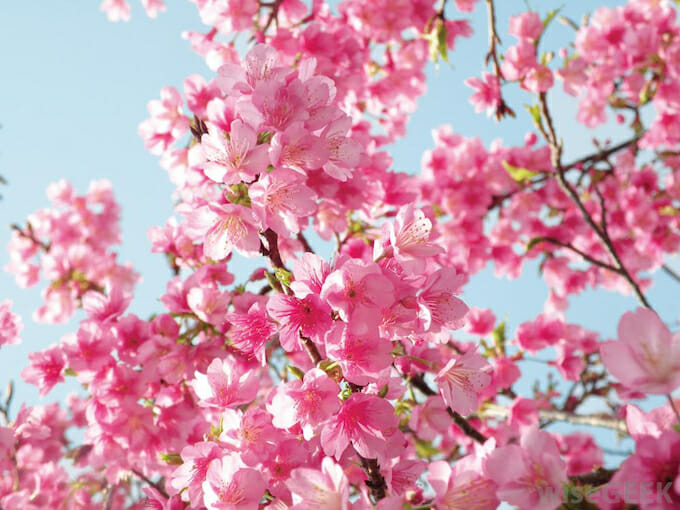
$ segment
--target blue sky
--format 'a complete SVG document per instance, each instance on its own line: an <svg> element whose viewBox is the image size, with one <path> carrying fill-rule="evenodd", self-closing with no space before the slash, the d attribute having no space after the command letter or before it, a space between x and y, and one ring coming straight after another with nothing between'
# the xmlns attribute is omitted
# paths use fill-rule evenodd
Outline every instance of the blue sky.
<svg viewBox="0 0 680 510"><path fill-rule="evenodd" d="M0 57L4 73L0 103L0 172L10 183L0 190L4 198L0 202L0 264L5 265L10 223L22 223L30 212L47 205L45 186L61 178L71 181L81 194L92 179L109 178L122 208L123 243L118 260L131 261L144 280L139 284L132 310L142 317L162 309L157 297L162 294L170 273L161 255L151 254L146 232L150 227L163 224L171 212L172 186L157 160L146 151L137 133L137 124L146 117L146 101L158 97L161 86L174 85L180 88L185 77L195 72L210 78L210 71L180 36L182 30L203 30L194 5L186 1L171 1L168 11L155 20L148 19L134 0L132 20L128 23L109 23L99 10L96 0L55 0L35 6L35 2L3 2L0 11ZM486 144L499 137L507 144L521 144L525 133L530 128L515 90L507 97L521 119L497 123L475 113L467 101L471 91L461 83L467 77L480 74L487 39L483 1L473 16L474 38L460 41L449 65L429 69L430 88L408 126L408 135L392 149L396 170L418 171L422 152L432 146L431 129L446 122L461 134L480 137ZM18 402L38 403L62 399L73 386L63 385L41 400L34 388L20 382L18 374L27 363L27 353L42 349L77 327L75 319L65 326L42 326L31 321L31 315L40 303L39 289L17 290L10 275L0 272L0 299L12 298L25 323L22 346L4 346L0 352L0 388L11 378L18 382ZM531 319L541 312L548 291L531 265L519 281L496 280L489 270L473 277L463 297L472 306L492 308L499 317L507 317L511 333L519 322ZM613 337L620 314L638 305L633 297L592 290L574 299L566 318L600 332L606 337ZM569 160L591 152L590 138L595 134L574 123L575 102L558 93L553 98L553 107ZM677 284L659 272L648 297L665 320L674 323L680 315ZM526 9L524 0L499 0L499 20ZM566 41L572 30L554 22L547 44ZM577 20L590 2L565 2L564 13ZM618 127L609 127L607 133L616 142L628 135ZM533 0L536 7L559 3ZM509 36L504 36L506 47L513 42ZM607 1L605 5L619 5L623 2ZM537 365L535 375L543 373Z"/></svg>

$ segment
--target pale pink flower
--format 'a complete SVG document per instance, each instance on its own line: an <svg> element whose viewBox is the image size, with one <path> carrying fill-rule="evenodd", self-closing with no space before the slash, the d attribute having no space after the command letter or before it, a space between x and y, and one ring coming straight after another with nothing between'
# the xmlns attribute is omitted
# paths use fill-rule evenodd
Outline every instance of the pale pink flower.
<svg viewBox="0 0 680 510"><path fill-rule="evenodd" d="M489 366L482 356L472 349L461 355L454 355L439 372L435 379L439 386L440 392L447 406L463 415L469 414L478 409L479 394L491 381L491 377L486 371Z"/></svg>
<svg viewBox="0 0 680 510"><path fill-rule="evenodd" d="M321 464L321 470L306 468L298 468L293 470L286 484L293 496L293 505L289 510L349 510L351 506L349 496L349 483L342 467L334 462L330 457L324 457Z"/></svg>
<svg viewBox="0 0 680 510"><path fill-rule="evenodd" d="M495 112L501 101L500 84L497 77L490 73L483 73L482 78L472 77L467 79L464 83L476 91L470 98L470 102L475 108L475 112L479 113L486 109L487 116L491 116Z"/></svg>
<svg viewBox="0 0 680 510"><path fill-rule="evenodd" d="M359 454L366 458L373 458L384 459L390 453L395 453L400 450L400 445L395 449L392 440L401 436L398 427L398 419L391 404L386 400L377 396L360 393L353 393L342 405L340 409L323 427L321 434L321 445L326 455L333 456L339 460L351 442Z"/></svg>
<svg viewBox="0 0 680 510"><path fill-rule="evenodd" d="M224 408L249 403L255 398L259 385L259 378L255 371L241 368L230 357L222 360L216 358L209 365L206 374L196 371L194 380L190 383L199 399L200 405Z"/></svg>
<svg viewBox="0 0 680 510"><path fill-rule="evenodd" d="M329 152L322 140L305 128L301 122L296 122L291 124L282 132L276 134L272 139L269 155L271 163L276 167L291 168L304 176L308 170L318 169L328 161Z"/></svg>
<svg viewBox="0 0 680 510"><path fill-rule="evenodd" d="M233 346L241 352L258 360L263 366L266 364L265 345L271 338L274 334L276 330L276 326L268 317L264 308L261 304L256 302L249 309L246 314L234 312L227 315L227 319L231 326L228 333Z"/></svg>
<svg viewBox="0 0 680 510"><path fill-rule="evenodd" d="M142 5L144 8L147 15L152 18L156 18L159 13L165 11L166 7L163 0L141 0Z"/></svg>
<svg viewBox="0 0 680 510"><path fill-rule="evenodd" d="M65 356L60 346L54 345L42 351L29 353L30 364L21 372L21 376L26 382L36 385L39 389L40 395L45 395L58 383L64 380L62 372L65 367Z"/></svg>
<svg viewBox="0 0 680 510"><path fill-rule="evenodd" d="M534 427L526 430L522 435L519 445L512 444L496 448L489 456L484 465L485 474L498 486L497 495L500 499L521 508L530 508L538 510L553 510L561 503L563 492L563 485L567 480L565 465L560 456L558 446L555 440L549 433Z"/></svg>
<svg viewBox="0 0 680 510"><path fill-rule="evenodd" d="M202 321L214 325L219 326L225 321L228 307L231 300L231 294L214 288L202 287L194 287L187 293L187 303L192 312Z"/></svg>
<svg viewBox="0 0 680 510"><path fill-rule="evenodd" d="M629 404L624 407L625 413L626 425L629 433L636 441L639 437L647 435L655 437L659 437L665 430L670 428L677 419L672 409L668 406L658 408L654 409L648 413L645 413L637 407Z"/></svg>
<svg viewBox="0 0 680 510"><path fill-rule="evenodd" d="M469 455L456 462L453 467L447 461L437 461L429 464L427 479L435 492L436 508L444 510L454 510L472 508L479 510L495 510L499 505L494 482L484 477L478 464Z"/></svg>
<svg viewBox="0 0 680 510"><path fill-rule="evenodd" d="M266 488L265 482L260 472L245 466L237 453L231 453L219 459L213 460L208 467L206 479L203 483L204 503L209 510L256 510L260 507L259 502L263 495Z"/></svg>
<svg viewBox="0 0 680 510"><path fill-rule="evenodd" d="M304 176L291 170L281 168L262 176L257 182L250 186L249 191L253 210L260 220L264 229L271 228L282 236L286 236L290 233L299 233L302 225L306 225L305 220L316 211L316 193L306 186Z"/></svg>
<svg viewBox="0 0 680 510"><path fill-rule="evenodd" d="M82 298L82 306L84 310L91 319L102 322L113 321L123 314L132 300L132 294L123 292L122 288L116 285L111 288L107 294L97 291L89 291L84 294Z"/></svg>
<svg viewBox="0 0 680 510"><path fill-rule="evenodd" d="M338 384L323 371L314 367L305 373L303 380L293 380L279 387L267 408L272 415L274 426L287 429L300 422L304 437L308 440L312 437L316 428L335 413L340 407L338 396L340 390Z"/></svg>
<svg viewBox="0 0 680 510"><path fill-rule="evenodd" d="M215 81L224 94L229 94L234 93L234 88L238 92L251 92L258 84L268 81L277 77L281 74L281 68L278 64L278 53L273 47L263 44L256 44L248 53L244 60L244 65L230 63L222 65L218 70L218 77Z"/></svg>
<svg viewBox="0 0 680 510"><path fill-rule="evenodd" d="M366 307L374 309L380 309L390 306L394 301L393 291L394 287L390 281L382 272L381 267L374 263L368 263L355 259L349 259L329 275L324 282L320 295L321 299L327 302L344 320L348 320L353 311L359 307Z"/></svg>
<svg viewBox="0 0 680 510"><path fill-rule="evenodd" d="M263 144L257 146L257 133L248 125L239 119L232 121L228 136L212 125L208 125L208 133L201 136L201 146L206 162L203 169L206 176L219 183L235 184L243 180L252 180L256 175L264 172L269 164L268 146Z"/></svg>
<svg viewBox="0 0 680 510"><path fill-rule="evenodd" d="M305 252L294 262L293 269L293 274L295 279L291 284L291 288L298 298L302 298L309 294L320 294L324 282L326 278L330 273L330 265L324 259L313 253Z"/></svg>
<svg viewBox="0 0 680 510"><path fill-rule="evenodd" d="M258 221L251 209L236 204L220 204L212 203L189 213L187 229L187 233L203 236L203 251L205 256L215 261L224 260L234 249L246 257L256 256L259 252L261 242L258 233Z"/></svg>
<svg viewBox="0 0 680 510"><path fill-rule="evenodd" d="M338 361L344 376L348 381L363 386L376 381L381 374L392 365L392 342L380 336L378 331L376 314L369 310L365 309L355 312L349 325L340 321L336 322L325 337L327 355L330 360Z"/></svg>
<svg viewBox="0 0 680 510"><path fill-rule="evenodd" d="M281 346L287 351L293 351L298 347L299 334L316 341L321 340L331 325L331 311L327 304L314 294L310 294L302 299L282 294L278 294L271 297L267 303L267 311L271 317L279 323L280 327L279 331Z"/></svg>
<svg viewBox="0 0 680 510"><path fill-rule="evenodd" d="M382 241L374 243L374 255L376 259L392 256L401 264L411 264L414 271L421 271L424 267L423 258L434 256L443 252L442 247L436 244L431 240L432 228L432 223L421 210L416 209L410 204L400 208L393 223L388 223L389 246L385 247Z"/></svg>
<svg viewBox="0 0 680 510"><path fill-rule="evenodd" d="M181 457L183 462L172 474L170 478L170 485L176 492L182 492L182 500L190 502L192 506L200 506L202 503L203 492L202 491L202 485L206 478L209 466L212 461L221 457L222 450L215 443L209 442L201 442L191 445L185 446L181 452Z"/></svg>
<svg viewBox="0 0 680 510"><path fill-rule="evenodd" d="M554 79L552 71L547 66L538 64L527 71L522 80L522 86L531 92L537 93L546 92L554 85Z"/></svg>
<svg viewBox="0 0 680 510"><path fill-rule="evenodd" d="M11 308L13 303L10 299L0 302L0 346L18 344L21 342L20 333L23 328L21 317L11 312Z"/></svg>
<svg viewBox="0 0 680 510"><path fill-rule="evenodd" d="M544 30L544 25L538 13L534 11L530 11L518 15L510 17L509 26L509 33L519 39L525 38L535 42Z"/></svg>
<svg viewBox="0 0 680 510"><path fill-rule="evenodd" d="M464 325L468 307L464 302L454 295L465 281L466 277L452 268L445 267L434 272L429 275L417 297L418 311L419 318L425 331L438 332L443 328L458 329Z"/></svg>
<svg viewBox="0 0 680 510"><path fill-rule="evenodd" d="M672 334L658 316L651 309L639 308L635 311L626 313L621 317L618 327L618 340L603 343L599 349L606 369L626 386L642 392L656 394L669 394L680 386L680 333Z"/></svg>
<svg viewBox="0 0 680 510"><path fill-rule="evenodd" d="M100 5L100 10L106 13L108 20L113 22L122 21L130 21L130 4L125 0L103 0Z"/></svg>

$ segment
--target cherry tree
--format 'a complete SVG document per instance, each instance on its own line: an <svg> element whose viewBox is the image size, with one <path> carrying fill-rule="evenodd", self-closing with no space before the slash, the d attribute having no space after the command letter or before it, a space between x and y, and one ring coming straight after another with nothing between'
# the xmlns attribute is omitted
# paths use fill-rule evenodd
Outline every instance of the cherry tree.
<svg viewBox="0 0 680 510"><path fill-rule="evenodd" d="M680 334L662 320L646 295L658 270L680 279L664 261L680 249L680 31L676 7L666 0L630 0L621 6L596 8L583 21L529 10L508 19L498 18L493 0L311 1L193 0L206 32L184 34L194 51L204 58L212 74L188 76L182 91L166 86L150 104L138 133L176 186L174 216L149 231L150 249L166 258L170 277L155 315L142 318L129 309L140 274L117 257L120 209L109 181L97 180L82 194L63 180L48 188L50 205L13 226L7 268L20 287L41 286L43 302L33 319L49 324L68 322L79 309L86 318L49 348L33 353L21 376L45 395L69 377L83 389L62 404L12 406L13 388L0 407L0 509L7 510L55 508L142 509L495 509L502 501L521 509L588 508L680 509L680 414L672 393L680 387ZM455 60L457 39L488 30L485 72L466 80L475 109L501 123L509 116L527 116L532 126L521 146L486 145L455 133L450 126L434 127L433 148L424 154L420 171L395 172L389 145L401 138L426 86L426 65ZM541 315L510 328L494 311L466 306L465 285L490 265L498 276L516 277L536 258L550 293ZM578 160L567 160L560 124L550 105L557 88L578 99L577 120L585 130L615 121L630 132L621 141L602 141ZM639 309L606 319L619 326L611 340L565 318L571 297L594 287L616 291L639 303ZM608 429L633 439L634 447L615 467L606 467L598 429ZM519 391L516 383L531 373L524 361L537 354L548 356L560 379L539 380L531 393ZM22 323L7 299L0 303L0 347L20 342ZM548 48L544 37L558 22L573 28L573 38L565 47ZM101 7L111 21L130 20L127 0L103 0ZM466 19L474 9L487 9L487 26L474 26ZM166 10L162 0L141 0L149 17ZM233 271L236 258L249 258L255 269L248 275ZM509 101L508 87L520 89L524 103ZM556 423L571 423L571 433L555 432ZM654 403L645 413L638 403Z"/></svg>

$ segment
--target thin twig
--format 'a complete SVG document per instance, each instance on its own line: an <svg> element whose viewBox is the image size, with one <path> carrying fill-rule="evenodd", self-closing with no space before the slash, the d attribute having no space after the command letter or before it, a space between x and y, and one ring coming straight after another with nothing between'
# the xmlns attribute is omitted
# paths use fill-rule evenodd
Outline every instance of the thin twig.
<svg viewBox="0 0 680 510"><path fill-rule="evenodd" d="M594 487L604 485L610 481L616 472L616 470L602 468L598 468L592 472L580 475L571 476L570 481L577 485L588 485Z"/></svg>
<svg viewBox="0 0 680 510"><path fill-rule="evenodd" d="M586 208L577 191L569 182L566 177L564 168L561 163L562 151L562 143L558 140L547 102L547 94L543 92L539 94L542 115L548 128L541 130L550 146L552 163L555 168L560 186L580 211L583 218L600 239L618 268L618 274L626 280L642 305L648 308L652 308L639 286L628 271L619 256L608 233L597 224Z"/></svg>
<svg viewBox="0 0 680 510"><path fill-rule="evenodd" d="M540 419L550 422L562 422L579 425L615 430L622 433L627 433L627 428L626 424L623 420L609 416L597 415L579 415L564 411L550 409L550 410L543 409L538 411ZM484 417L491 417L504 418L509 415L510 409L498 406L485 408L481 415Z"/></svg>
<svg viewBox="0 0 680 510"><path fill-rule="evenodd" d="M158 491L161 495L167 499L169 496L167 492L158 482L154 482L145 475L136 469L132 469L131 472L140 479Z"/></svg>
<svg viewBox="0 0 680 510"><path fill-rule="evenodd" d="M620 273L618 268L607 263L594 258L585 252L572 245L571 243L564 242L557 239L545 236L543 236L532 239L532 243L538 244L541 242L546 242L568 249L577 254L590 263L599 267L618 273Z"/></svg>
<svg viewBox="0 0 680 510"><path fill-rule="evenodd" d="M457 426L469 437L478 443L482 444L488 439L478 430L464 417L455 411L447 407L447 411ZM424 381L422 375L418 375L409 378L408 381L423 394L429 396L433 396L438 394Z"/></svg>
<svg viewBox="0 0 680 510"><path fill-rule="evenodd" d="M385 498L387 486L384 478L380 471L380 467L376 459L369 459L365 458L358 453L356 454L360 460L363 469L369 478L365 482L370 491L374 504Z"/></svg>
<svg viewBox="0 0 680 510"><path fill-rule="evenodd" d="M298 242L299 240L303 246L303 250L306 252L314 253L314 251L307 240L302 232L299 232L297 235Z"/></svg>
<svg viewBox="0 0 680 510"><path fill-rule="evenodd" d="M610 156L637 143L642 135L636 135L636 136L618 144L610 147L608 149L599 151L595 153L585 156L563 166L564 171L567 171L573 168L577 168L587 163L594 163L605 160Z"/></svg>
<svg viewBox="0 0 680 510"><path fill-rule="evenodd" d="M493 0L486 0L488 16L488 22L489 44L487 53L485 57L485 64L488 65L490 61L493 65L494 76L499 85L500 91L500 83L504 78L501 68L498 54L497 45L502 44L496 28L496 18ZM515 117L515 113L507 104L500 93L499 101L495 113L496 120L499 120L505 116Z"/></svg>
<svg viewBox="0 0 680 510"><path fill-rule="evenodd" d="M662 267L662 269L665 273L678 282L680 282L680 274L674 270L669 266L665 264Z"/></svg>

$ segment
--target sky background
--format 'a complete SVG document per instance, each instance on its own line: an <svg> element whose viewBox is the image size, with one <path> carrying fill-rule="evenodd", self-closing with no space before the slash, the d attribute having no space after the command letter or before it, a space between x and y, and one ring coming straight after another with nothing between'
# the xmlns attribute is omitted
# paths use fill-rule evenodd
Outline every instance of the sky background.
<svg viewBox="0 0 680 510"><path fill-rule="evenodd" d="M48 204L44 191L49 183L62 179L70 180L79 194L85 193L91 180L105 178L111 181L122 210L123 243L119 251L119 262L132 261L136 270L143 275L130 311L142 317L162 310L159 299L171 274L162 255L151 253L146 230L164 223L172 213L172 186L156 157L149 154L137 134L137 125L147 117L146 102L157 97L162 86L173 85L181 90L184 77L197 72L210 79L211 71L179 35L184 30L203 30L195 6L187 1L168 0L168 11L155 20L147 18L135 0L130 23L109 23L94 0L52 0L43 2L1 2L0 8L0 60L4 70L0 98L0 172L10 183L0 188L0 265L6 265L10 223L24 223L28 214ZM450 123L458 134L479 137L487 144L500 137L506 145L523 143L524 134L531 129L519 95L510 87L506 98L521 118L498 123L474 112L468 101L471 90L462 84L466 77L480 75L487 42L485 10L482 2L471 16L447 10L451 18L471 17L475 36L458 42L449 65L428 68L429 87L409 125L407 136L390 149L397 171L418 172L423 151L432 147L431 129L441 124ZM30 317L41 301L40 290L45 284L26 290L17 288L11 275L0 271L0 300L12 298L15 311L24 317L23 344L0 349L0 387L12 378L18 384L15 403L37 404L61 400L76 387L71 383L57 386L46 398L39 398L36 389L20 381L19 372L27 365L29 352L41 350L77 328L78 315L65 325L55 326L35 324ZM531 264L519 280L495 279L490 269L473 276L462 297L471 306L493 309L499 318L507 317L510 335L520 322L532 319L541 312L548 290ZM635 298L602 291L590 291L572 299L567 319L600 332L604 338L613 338L620 314L637 306ZM555 92L551 103L558 129L565 142L565 160L592 153L591 137L599 133L612 138L614 144L630 135L618 126L608 126L606 131L593 132L575 123L575 102L563 94ZM647 296L666 322L675 324L680 314L679 285L660 272ZM508 16L526 10L525 0L498 0L499 29L506 49L514 40L506 34ZM556 49L570 39L572 30L555 22L543 44ZM562 13L577 20L592 2L566 2ZM541 364L523 366L530 377L525 386L545 372ZM542 15L561 2L536 1L530 2ZM609 448L618 448L614 435L598 431L598 436ZM623 2L607 1L598 4L613 6ZM229 268L239 276L238 264Z"/></svg>

